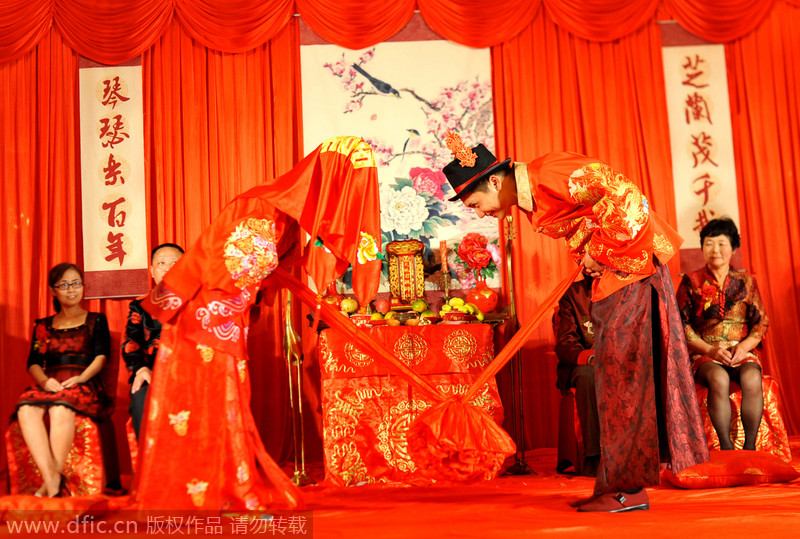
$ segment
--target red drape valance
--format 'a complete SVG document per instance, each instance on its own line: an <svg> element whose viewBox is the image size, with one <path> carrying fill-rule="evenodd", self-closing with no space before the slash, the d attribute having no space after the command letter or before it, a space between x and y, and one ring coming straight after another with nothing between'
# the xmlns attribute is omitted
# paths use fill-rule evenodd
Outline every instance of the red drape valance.
<svg viewBox="0 0 800 539"><path fill-rule="evenodd" d="M390 2L371 0L140 0L134 2L120 2L113 0L6 0L0 9L0 62L10 61L32 50L54 25L66 43L81 55L101 63L119 64L138 56L160 38L175 18L185 32L199 43L213 50L232 53L244 52L265 44L284 28L294 13L298 13L315 33L334 44L353 49L364 48L386 40L403 28L417 8L430 27L444 38L465 45L478 48L498 45L518 35L542 10L561 28L578 37L594 41L614 41L639 30L662 9L689 31L709 41L726 42L743 37L758 27L777 1L798 5L798 0L494 0L490 5L482 0L401 0Z"/></svg>

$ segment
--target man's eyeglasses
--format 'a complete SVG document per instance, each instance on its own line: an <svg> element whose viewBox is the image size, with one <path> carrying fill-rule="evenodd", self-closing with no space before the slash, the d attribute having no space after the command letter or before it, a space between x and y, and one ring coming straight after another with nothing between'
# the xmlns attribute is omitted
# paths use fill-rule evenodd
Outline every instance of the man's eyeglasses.
<svg viewBox="0 0 800 539"><path fill-rule="evenodd" d="M55 288L62 290L66 290L70 288L79 289L83 287L84 283L80 281L75 281L71 283L62 283L52 286Z"/></svg>

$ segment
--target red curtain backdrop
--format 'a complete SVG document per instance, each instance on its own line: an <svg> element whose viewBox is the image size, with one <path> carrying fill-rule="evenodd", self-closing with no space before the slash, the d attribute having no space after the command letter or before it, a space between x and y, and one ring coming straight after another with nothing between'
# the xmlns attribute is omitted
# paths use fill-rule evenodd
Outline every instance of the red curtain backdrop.
<svg viewBox="0 0 800 539"><path fill-rule="evenodd" d="M790 432L796 433L800 403L798 357L787 336L800 333L800 277L797 272L799 139L797 61L800 0L612 0L496 0L488 10L485 2L445 0L378 2L374 0L147 0L121 4L107 0L8 0L0 8L0 173L4 217L0 229L5 255L0 271L3 299L0 303L0 374L5 386L0 398L0 419L8 417L21 390L30 382L25 367L32 319L51 313L45 282L47 268L65 259L81 262L77 106L78 55L113 65L142 55L145 99L146 173L150 243L175 240L187 247L233 195L289 169L303 155L296 11L318 35L346 47L365 47L391 37L407 23L415 6L428 24L443 37L469 46L492 46L498 155L526 161L555 148L579 151L605 159L640 183L658 213L675 222L658 21L671 18L707 40L726 43L738 174L745 265L756 273L772 321L765 370L780 379ZM285 372L279 352L280 325L274 311L266 311L251 333L253 393L255 415L270 452L279 460L289 454ZM524 348L528 446L555 446L557 406L552 331L546 327ZM570 265L560 244L535 234L521 221L514 254L517 281L538 283L517 299L523 319ZM107 313L116 345L127 313L127 300L90 301L89 308ZM123 371L118 377L117 434L124 454L122 426L127 418L127 383ZM316 404L313 356L309 358L309 401ZM306 350L313 350L313 337L304 334ZM313 416L305 424L313 431Z"/></svg>

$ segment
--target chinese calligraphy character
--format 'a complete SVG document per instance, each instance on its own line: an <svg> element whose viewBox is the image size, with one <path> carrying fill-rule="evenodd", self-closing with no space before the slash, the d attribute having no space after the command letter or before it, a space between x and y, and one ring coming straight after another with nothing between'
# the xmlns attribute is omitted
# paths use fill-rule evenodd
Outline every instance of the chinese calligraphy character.
<svg viewBox="0 0 800 539"><path fill-rule="evenodd" d="M112 119L106 118L99 119L102 125L99 139L107 138L109 140L102 142L102 147L109 147L114 148L116 144L123 142L125 138L130 138L129 134L125 132L125 126L121 115L117 115L113 117L113 125L112 123Z"/></svg>
<svg viewBox="0 0 800 539"><path fill-rule="evenodd" d="M708 225L709 220L715 216L715 212L713 210L709 210L707 215L707 211L704 207L698 214L697 218L695 222L696 224L693 228L694 231L698 231L702 229L707 223Z"/></svg>
<svg viewBox="0 0 800 539"><path fill-rule="evenodd" d="M102 105L106 106L111 105L112 109L114 109L117 103L121 101L124 102L129 100L130 98L122 95L120 92L122 87L119 81L119 77L117 76L112 79L104 80L104 90L103 94Z"/></svg>
<svg viewBox="0 0 800 539"><path fill-rule="evenodd" d="M115 185L118 179L121 184L125 184L125 178L121 175L122 171L120 170L121 164L115 159L114 155L110 153L108 159L107 165L103 168L105 183L106 186Z"/></svg>
<svg viewBox="0 0 800 539"><path fill-rule="evenodd" d="M108 224L112 227L123 227L125 224L126 212L121 209L118 213L116 209L118 205L126 201L125 197L121 197L112 202L103 203L102 208L105 210L110 210L108 214Z"/></svg>
<svg viewBox="0 0 800 539"><path fill-rule="evenodd" d="M127 253L123 248L123 233L116 234L109 232L107 237L108 245L105 247L109 250L110 254L105 257L106 261L110 262L115 259L118 259L121 267L127 254Z"/></svg>
<svg viewBox="0 0 800 539"><path fill-rule="evenodd" d="M711 152L714 147L714 141L711 136L702 131L700 134L691 136L691 144L697 149L691 153L694 159L694 164L693 168L697 168L698 164L710 163L716 166L720 166L711 159Z"/></svg>
<svg viewBox="0 0 800 539"><path fill-rule="evenodd" d="M709 124L713 124L710 114L710 108L704 97L696 92L694 94L688 95L685 104L686 123L689 124L694 120L700 120L707 119Z"/></svg>
<svg viewBox="0 0 800 539"><path fill-rule="evenodd" d="M683 85L692 86L696 88L708 87L708 83L701 84L695 80L702 77L707 73L702 69L700 68L700 64L704 64L707 62L696 53L694 60L688 56L685 58L685 62L681 67L683 68L685 77L682 83Z"/></svg>
<svg viewBox="0 0 800 539"><path fill-rule="evenodd" d="M699 190L694 191L695 194L700 195L702 194L704 198L703 205L704 206L708 203L709 195L709 191L711 187L715 185L714 181L712 180L710 175L706 173L694 179L692 183L697 184L698 182L702 182Z"/></svg>

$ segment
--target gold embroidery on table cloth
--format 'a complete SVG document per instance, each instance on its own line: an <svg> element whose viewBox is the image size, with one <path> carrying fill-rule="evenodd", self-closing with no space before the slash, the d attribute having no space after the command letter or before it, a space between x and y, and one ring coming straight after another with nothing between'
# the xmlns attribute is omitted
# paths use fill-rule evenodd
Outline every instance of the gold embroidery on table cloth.
<svg viewBox="0 0 800 539"><path fill-rule="evenodd" d="M340 365L338 362L338 355L333 353L330 348L327 337L323 334L320 340L320 344L319 348L321 357L320 360L322 366L329 375L339 372L346 373L355 373L355 369L351 366L345 365Z"/></svg>
<svg viewBox="0 0 800 539"><path fill-rule="evenodd" d="M413 367L417 365L423 361L427 354L429 346L426 340L418 334L412 333L405 333L396 342L394 346L394 353L397 358L408 366Z"/></svg>
<svg viewBox="0 0 800 539"><path fill-rule="evenodd" d="M344 357L353 365L362 368L366 367L373 363L373 358L367 354L366 355L350 342L347 342L344 347Z"/></svg>
<svg viewBox="0 0 800 539"><path fill-rule="evenodd" d="M358 422L358 417L340 413L335 410L329 410L325 412L323 434L325 440L345 440L353 437L356 433Z"/></svg>
<svg viewBox="0 0 800 539"><path fill-rule="evenodd" d="M409 427L415 418L432 405L422 400L413 400L399 403L390 409L387 414L382 417L376 432L378 441L377 448L382 453L388 464L400 472L413 473L418 468L408 453L408 446L407 435Z"/></svg>
<svg viewBox="0 0 800 539"><path fill-rule="evenodd" d="M495 403L490 392L489 383L486 383L481 389L468 403L480 408L488 414L493 415L495 408ZM455 383L451 384L438 384L434 387L443 394L456 396L465 395L469 390L471 386L467 384L460 384Z"/></svg>
<svg viewBox="0 0 800 539"><path fill-rule="evenodd" d="M347 485L365 482L370 483L375 483L374 477L369 476L367 468L355 442L351 441L340 444L333 445L330 464L331 470Z"/></svg>
<svg viewBox="0 0 800 539"><path fill-rule="evenodd" d="M478 351L478 343L476 338L466 330L456 330L445 338L443 345L443 352L452 362L462 366L468 367L471 359L475 356Z"/></svg>

